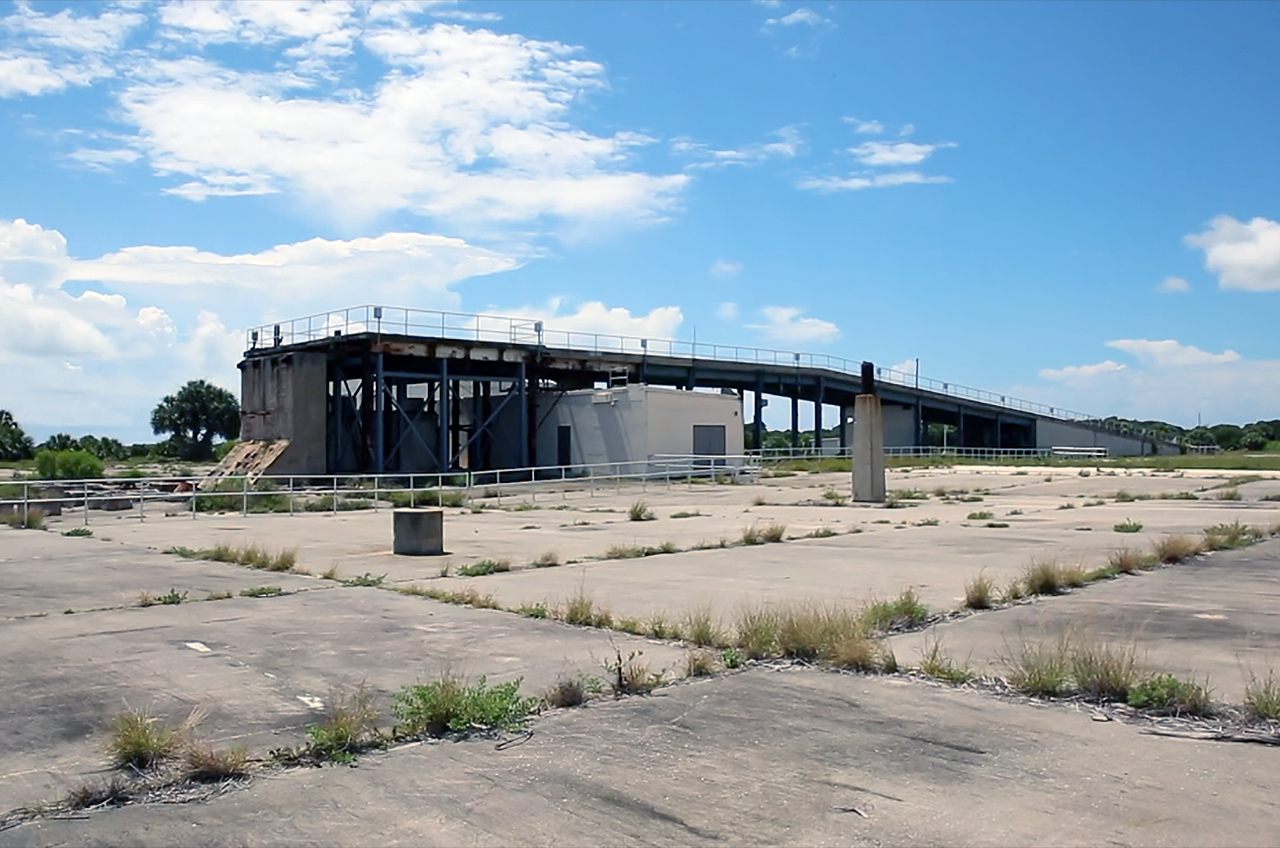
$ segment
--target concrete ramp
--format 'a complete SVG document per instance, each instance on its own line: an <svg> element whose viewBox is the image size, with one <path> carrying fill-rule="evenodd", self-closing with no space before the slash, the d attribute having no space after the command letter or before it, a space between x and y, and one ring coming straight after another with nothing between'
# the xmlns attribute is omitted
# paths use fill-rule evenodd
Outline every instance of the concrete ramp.
<svg viewBox="0 0 1280 848"><path fill-rule="evenodd" d="M252 480L267 472L273 463L281 457L292 442L288 439L271 439L269 440L244 440L235 445L212 472L199 483L198 488L203 489L213 488L222 479L229 476L247 476Z"/></svg>

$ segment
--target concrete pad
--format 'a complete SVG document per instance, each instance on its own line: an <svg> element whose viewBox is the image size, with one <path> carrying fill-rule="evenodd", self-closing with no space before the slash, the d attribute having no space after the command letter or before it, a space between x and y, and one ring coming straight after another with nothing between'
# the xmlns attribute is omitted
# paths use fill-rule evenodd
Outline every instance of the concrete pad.
<svg viewBox="0 0 1280 848"><path fill-rule="evenodd" d="M1088 714L1061 707L1031 708L964 691L904 681L805 671L755 671L662 690L657 695L554 712L537 721L529 741L497 751L491 741L427 744L362 758L358 768L297 769L268 777L202 804L133 806L96 812L82 819L41 821L0 833L0 845L123 843L141 845L593 845L606 844L925 845L1272 845L1280 828L1280 763L1273 748L1148 737L1129 725L1092 722Z"/></svg>
<svg viewBox="0 0 1280 848"><path fill-rule="evenodd" d="M0 779L0 809L43 799L106 767L100 734L112 716L128 706L178 718L197 705L209 711L204 733L219 743L243 741L259 752L301 742L305 725L318 719L332 688L366 682L379 693L385 709L390 692L448 670L468 676L488 675L495 683L523 676L525 693L538 694L563 675L603 674L602 663L617 651L641 650L654 670L677 666L685 652L678 646L498 612L453 606L373 588L344 587L313 579L313 590L277 597L247 598L12 620L0 624L0 667L5 668L6 685L0 692L0 755L6 765Z"/></svg>
<svg viewBox="0 0 1280 848"><path fill-rule="evenodd" d="M158 596L172 590L187 594L189 601L203 600L210 592L238 592L243 588L268 584L291 590L310 588L316 581L289 574L250 569L228 564L183 559L113 541L108 542L92 537L63 537L55 533L16 530L0 526L0 583L5 587L0 596L0 618L7 618L136 605L142 591Z"/></svg>
<svg viewBox="0 0 1280 848"><path fill-rule="evenodd" d="M1243 549L1213 553L1182 564L1093 584L1064 596L1052 597L939 625L927 634L908 634L891 640L900 662L916 662L926 642L938 637L954 660L967 661L982 672L1003 674L1001 656L1022 639L1054 643L1062 631L1080 627L1099 640L1123 644L1136 640L1140 654L1155 668L1203 682L1207 676L1217 699L1240 704L1251 674L1264 678L1270 668L1280 672L1280 538Z"/></svg>

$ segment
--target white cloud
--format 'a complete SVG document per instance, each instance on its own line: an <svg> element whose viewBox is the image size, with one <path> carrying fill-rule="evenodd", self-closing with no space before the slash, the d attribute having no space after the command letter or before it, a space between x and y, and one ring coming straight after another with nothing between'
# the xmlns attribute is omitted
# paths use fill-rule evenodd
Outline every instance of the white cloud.
<svg viewBox="0 0 1280 848"><path fill-rule="evenodd" d="M393 69L370 91L347 90L328 96L304 88L311 84L294 72L241 73L200 60L152 64L149 77L135 79L120 96L124 118L138 129L129 146L146 156L157 174L187 179L168 190L196 201L212 195L292 193L319 204L340 220L366 220L385 211L402 210L474 226L553 219L587 220L619 216L643 222L663 217L687 181L685 174L653 175L625 167L631 150L651 140L636 133L595 136L567 124L569 107L586 93L605 87L601 65L577 58L575 47L437 23L429 28L369 29L361 34L362 45Z"/></svg>
<svg viewBox="0 0 1280 848"><path fill-rule="evenodd" d="M1252 291L1280 291L1280 223L1258 216L1245 223L1227 215L1219 215L1211 220L1205 232L1185 236L1185 243L1202 248L1205 254L1205 267L1219 275L1219 288Z"/></svg>
<svg viewBox="0 0 1280 848"><path fill-rule="evenodd" d="M927 175L916 171L905 171L877 174L858 174L847 177L812 177L801 180L798 184L798 188L828 193L842 191L853 191L871 188L891 187L900 185L950 183L952 179L946 176Z"/></svg>
<svg viewBox="0 0 1280 848"><path fill-rule="evenodd" d="M742 271L743 265L741 262L727 260L719 257L709 268L709 273L713 276L723 278L735 276Z"/></svg>
<svg viewBox="0 0 1280 848"><path fill-rule="evenodd" d="M65 239L58 231L17 220L0 222L0 393L24 422L54 426L118 427L129 438L145 438L146 416L160 394L190 379L205 378L235 391L246 326L328 309L336 301L392 301L424 307L458 308L460 298L450 286L463 279L515 268L518 258L443 236L405 232L347 240L312 239L242 255L224 255L182 246L134 246L86 261L69 256ZM562 319L572 325L590 324L649 333L663 333L679 323L679 311L661 310L634 317L588 303L578 313ZM88 283L90 288L73 297L65 288L67 283ZM191 304L219 303L218 312Z"/></svg>
<svg viewBox="0 0 1280 848"><path fill-rule="evenodd" d="M573 124L573 111L585 97L609 89L603 66L572 45L437 22L431 16L490 21L494 15L437 4L374 4L301 0L238 3L221 0L111 9L93 17L23 6L0 20L0 96L40 95L114 75L121 79L108 92L117 102L108 116L128 129L113 148L76 150L71 159L98 170L140 159L167 184L166 192L196 201L215 196L287 194L310 214L326 214L349 228L398 210L448 221L454 231L550 231L662 220L676 206L689 175L651 173L630 164L636 151L654 140L634 131L594 134ZM744 161L793 154L797 142L784 129L778 139L737 152ZM150 17L156 31L144 46L128 47L129 36ZM219 61L225 51L200 50L209 45L235 45L240 62L236 69Z"/></svg>
<svg viewBox="0 0 1280 848"><path fill-rule="evenodd" d="M674 139L670 147L674 153L696 159L691 168L713 168L734 165L755 165L774 158L790 159L797 156L805 143L797 127L789 126L774 131L771 135L777 137L775 141L749 144L738 148L714 149L707 144L684 138Z"/></svg>
<svg viewBox="0 0 1280 848"><path fill-rule="evenodd" d="M886 127L878 120L863 120L850 116L845 116L842 120L846 123L853 125L855 132L861 134L875 134L882 133Z"/></svg>
<svg viewBox="0 0 1280 848"><path fill-rule="evenodd" d="M898 166L918 164L926 159L936 150L949 147L955 147L955 143L921 144L909 142L883 142L870 141L848 150L865 166Z"/></svg>
<svg viewBox="0 0 1280 848"><path fill-rule="evenodd" d="M1058 382L1071 383L1078 383L1082 381L1086 381L1099 375L1111 373L1125 369L1125 365L1110 360L1106 360L1098 363L1075 366L1066 366L1058 369L1044 368L1037 373L1044 379Z"/></svg>
<svg viewBox="0 0 1280 848"><path fill-rule="evenodd" d="M915 131L915 125L911 123L904 124L899 132L900 137L904 137L912 135Z"/></svg>
<svg viewBox="0 0 1280 848"><path fill-rule="evenodd" d="M573 312L560 313L564 298L554 297L543 307L524 306L513 309L494 309L498 314L544 322L548 345L564 340L563 333L584 334L604 334L649 339L671 339L675 337L683 320L681 308L674 306L657 307L642 315L633 315L628 309L621 307L609 307L599 301L582 302ZM575 335L574 342L586 343L590 341Z"/></svg>
<svg viewBox="0 0 1280 848"><path fill-rule="evenodd" d="M807 342L831 342L839 336L839 330L836 324L820 319L809 317L802 317L802 310L794 307L774 306L766 306L759 310L764 319L763 323L745 325L750 329L760 331L768 338L775 341L800 343Z"/></svg>
<svg viewBox="0 0 1280 848"><path fill-rule="evenodd" d="M1239 354L1229 349L1217 355L1190 345L1183 345L1175 340L1120 339L1106 342L1107 346L1130 353L1144 365L1157 368L1215 364L1233 362L1241 359Z"/></svg>
<svg viewBox="0 0 1280 848"><path fill-rule="evenodd" d="M1163 420L1184 426L1194 426L1200 414L1206 423L1229 422L1242 423L1275 417L1274 388L1280 381L1280 359L1249 360L1230 351L1223 354L1209 354L1191 346L1170 341L1145 344L1157 347L1128 344L1118 348L1142 351L1136 368L1109 360L1093 364L1042 369L1039 374L1047 383L1028 387L1009 387L1010 394L1033 398L1059 407L1101 416L1113 415L1144 420Z"/></svg>
<svg viewBox="0 0 1280 848"><path fill-rule="evenodd" d="M739 308L737 302L728 301L719 303L716 312L717 317L723 320L732 320L737 318L739 314Z"/></svg>
<svg viewBox="0 0 1280 848"><path fill-rule="evenodd" d="M1155 288L1156 291L1162 293L1178 293L1189 292L1191 289L1189 282L1183 278L1174 276L1170 276L1163 279Z"/></svg>
<svg viewBox="0 0 1280 848"><path fill-rule="evenodd" d="M806 7L801 7L780 18L770 18L766 22L764 27L768 28L779 25L786 27L805 25L815 27L833 24L832 22Z"/></svg>
<svg viewBox="0 0 1280 848"><path fill-rule="evenodd" d="M339 240L314 239L276 246L255 254L223 255L186 246L130 246L97 259L72 262L64 273L67 280L94 281L130 291L160 287L204 287L208 292L249 291L264 304L290 304L293 312L308 306L321 309L338 299L382 299L441 306L457 306L457 296L448 290L452 282L512 269L520 264L515 257L472 245L460 239L428 234L399 232L373 237ZM351 291L360 291L360 298L346 296Z"/></svg>

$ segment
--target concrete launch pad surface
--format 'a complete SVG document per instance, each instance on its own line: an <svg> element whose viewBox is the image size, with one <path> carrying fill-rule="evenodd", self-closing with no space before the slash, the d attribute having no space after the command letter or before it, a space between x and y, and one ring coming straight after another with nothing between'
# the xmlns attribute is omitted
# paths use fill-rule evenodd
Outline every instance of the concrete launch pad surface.
<svg viewBox="0 0 1280 848"><path fill-rule="evenodd" d="M83 517L49 519L50 532L0 529L0 661L6 684L0 692L1 796L5 809L32 804L109 773L102 728L125 705L177 716L196 706L209 712L202 733L217 745L246 744L256 755L299 742L334 690L366 681L386 708L391 691L448 670L498 681L521 677L529 695L578 672L600 676L606 660L638 650L653 667L679 676L687 649L678 643L446 604L387 590L408 585L490 593L504 606L558 602L585 593L620 616L680 615L707 604L727 623L742 603L785 600L859 603L913 586L934 612L957 608L966 581L982 571L1004 585L1036 555L1097 567L1117 547L1233 521L1266 528L1280 522L1280 476L1236 483L1241 500L1220 500L1224 471L1082 477L1073 469L970 469L892 472L889 488L929 495L900 499L901 508L838 504L823 493L848 490L848 475L796 475L749 485L655 485L586 492L503 495L503 509L447 509L444 558L391 555L390 510L298 515L91 515L92 538L63 538ZM492 740L424 744L361 757L356 766L274 771L201 804L138 805L0 830L0 844L699 844L708 842L790 844L1270 844L1279 830L1280 748L1149 736L1138 725L1093 720L1087 707L1025 703L903 676L871 677L800 668L757 668L535 718L531 740L497 751ZM941 638L951 655L995 675L1008 641L1083 624L1103 639L1134 640L1153 667L1209 679L1218 699L1239 704L1247 679L1280 664L1280 539L1009 608L974 614L892 639L900 663L915 663L926 638ZM162 553L176 544L196 549L221 542L298 549L303 574L274 573ZM775 522L794 538L828 527L838 535L754 546L691 548L739 540L744 527ZM511 560L512 571L467 579L439 574L485 558ZM681 552L605 560L609 548L669 543ZM317 576L333 566L342 577L387 575L382 586L348 586ZM186 592L182 604L138 607L138 595ZM657 515L653 521L628 521L627 507L643 498ZM279 586L277 597L239 597L240 589ZM1140 534L1117 533L1112 525L1127 519L1143 524ZM571 565L530 567L546 551ZM1197 500L1153 499L1175 491L1193 492ZM1115 501L1119 491L1153 500Z"/></svg>

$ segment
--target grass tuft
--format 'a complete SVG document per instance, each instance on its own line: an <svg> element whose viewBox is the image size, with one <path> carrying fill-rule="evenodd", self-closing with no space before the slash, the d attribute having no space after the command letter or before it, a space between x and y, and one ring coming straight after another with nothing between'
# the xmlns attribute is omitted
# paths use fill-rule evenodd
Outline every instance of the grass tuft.
<svg viewBox="0 0 1280 848"><path fill-rule="evenodd" d="M1158 561L1156 555L1142 552L1126 547L1113 552L1109 559L1108 564L1115 569L1117 573L1132 574L1154 567Z"/></svg>
<svg viewBox="0 0 1280 848"><path fill-rule="evenodd" d="M710 604L705 604L688 611L684 619L682 633L685 639L700 647L724 647L728 645L728 641L724 632L718 621Z"/></svg>
<svg viewBox="0 0 1280 848"><path fill-rule="evenodd" d="M687 677L705 677L712 676L716 669L716 653L706 650L694 650L687 653L685 659L685 669Z"/></svg>
<svg viewBox="0 0 1280 848"><path fill-rule="evenodd" d="M582 675L574 677L562 677L543 694L543 701L549 708L570 708L583 705L588 699L590 693Z"/></svg>
<svg viewBox="0 0 1280 848"><path fill-rule="evenodd" d="M1114 532L1123 533L1139 533L1143 528L1143 524L1126 518L1126 520L1113 525Z"/></svg>
<svg viewBox="0 0 1280 848"><path fill-rule="evenodd" d="M1244 705L1249 715L1256 718L1274 721L1280 721L1280 681L1276 680L1274 670L1269 670L1265 680L1260 680L1252 676L1245 690Z"/></svg>
<svg viewBox="0 0 1280 848"><path fill-rule="evenodd" d="M928 608L919 599L913 588L909 587L904 589L896 599L872 602L865 607L861 615L862 623L871 631L887 632L916 626L924 622L928 617Z"/></svg>
<svg viewBox="0 0 1280 848"><path fill-rule="evenodd" d="M511 563L508 559L483 559L476 562L463 565L457 569L457 574L462 577L474 577L510 571Z"/></svg>
<svg viewBox="0 0 1280 848"><path fill-rule="evenodd" d="M919 668L921 672L933 678L956 684L963 684L974 678L976 674L972 668L967 665L957 665L943 649L940 639L934 638L928 645L923 653Z"/></svg>
<svg viewBox="0 0 1280 848"><path fill-rule="evenodd" d="M185 779L195 782L214 783L247 777L250 772L250 765L246 747L238 746L219 751L207 745L193 743L187 746L183 752Z"/></svg>
<svg viewBox="0 0 1280 848"><path fill-rule="evenodd" d="M61 535L68 537L89 537L93 535L92 529L87 527L77 527L63 532Z"/></svg>
<svg viewBox="0 0 1280 848"><path fill-rule="evenodd" d="M1021 693L1035 697L1058 697L1068 690L1070 679L1065 637L1055 646L1049 647L1042 642L1033 644L1023 641L1006 653L1002 660L1010 684Z"/></svg>
<svg viewBox="0 0 1280 848"><path fill-rule="evenodd" d="M320 723L308 725L307 730L311 753L318 759L344 764L354 761L356 754L370 747L381 745L383 741L376 726L379 715L374 703L374 692L363 682L351 690L334 690L331 694L324 719Z"/></svg>
<svg viewBox="0 0 1280 848"><path fill-rule="evenodd" d="M276 596L282 594L282 589L278 586L260 586L242 589L239 594L243 597L255 598Z"/></svg>
<svg viewBox="0 0 1280 848"><path fill-rule="evenodd" d="M978 511L972 512L967 515L967 520L974 521L985 521L993 518L993 513L989 511Z"/></svg>
<svg viewBox="0 0 1280 848"><path fill-rule="evenodd" d="M1067 585L1065 579L1063 568L1056 559L1043 559L1035 558L1028 566L1024 567L1021 582L1027 594L1036 595L1051 595L1061 593Z"/></svg>
<svg viewBox="0 0 1280 848"><path fill-rule="evenodd" d="M555 567L562 564L557 553L553 551L549 551L542 554L532 561L532 566L536 568L542 568Z"/></svg>
<svg viewBox="0 0 1280 848"><path fill-rule="evenodd" d="M645 501L640 500L631 504L628 511L628 516L630 521L638 522L655 520L656 516L654 512Z"/></svg>
<svg viewBox="0 0 1280 848"><path fill-rule="evenodd" d="M965 584L965 593L964 606L974 610L988 609L992 606L993 598L996 590L994 581L980 573L979 575Z"/></svg>
<svg viewBox="0 0 1280 848"><path fill-rule="evenodd" d="M182 722L175 724L164 721L145 710L133 709L118 713L110 722L106 747L116 768L150 769L174 756L185 743L190 733L202 718L202 714L194 711Z"/></svg>
<svg viewBox="0 0 1280 848"><path fill-rule="evenodd" d="M1206 528L1203 532L1205 549L1213 551L1246 547L1253 544L1260 540L1264 534L1262 530L1241 524L1238 520L1230 524L1222 523Z"/></svg>
<svg viewBox="0 0 1280 848"><path fill-rule="evenodd" d="M1173 564L1179 563L1204 552L1205 544L1202 540L1179 534L1172 534L1166 536L1154 543L1153 550L1160 563Z"/></svg>

